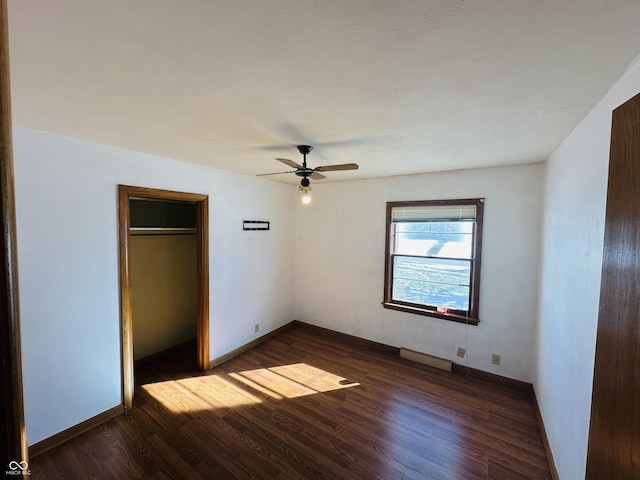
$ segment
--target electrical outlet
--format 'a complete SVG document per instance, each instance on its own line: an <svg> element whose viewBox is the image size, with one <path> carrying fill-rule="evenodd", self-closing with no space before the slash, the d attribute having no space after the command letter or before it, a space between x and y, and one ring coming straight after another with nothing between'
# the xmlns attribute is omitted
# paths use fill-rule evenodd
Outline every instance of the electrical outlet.
<svg viewBox="0 0 640 480"><path fill-rule="evenodd" d="M258 323L256 324L255 324L254 328L254 332L257 333L259 332L259 328L260 328Z"/></svg>
<svg viewBox="0 0 640 480"><path fill-rule="evenodd" d="M457 350L457 356L461 358L465 358L464 357L466 353L466 349L459 347Z"/></svg>
<svg viewBox="0 0 640 480"><path fill-rule="evenodd" d="M496 365L500 365L501 361L501 359L500 355L496 354L492 354L492 364Z"/></svg>

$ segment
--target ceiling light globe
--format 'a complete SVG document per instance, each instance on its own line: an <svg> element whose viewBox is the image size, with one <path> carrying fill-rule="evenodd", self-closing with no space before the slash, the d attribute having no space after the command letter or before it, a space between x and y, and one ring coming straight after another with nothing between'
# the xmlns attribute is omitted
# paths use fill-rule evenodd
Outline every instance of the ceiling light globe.
<svg viewBox="0 0 640 480"><path fill-rule="evenodd" d="M301 185L299 188L300 202L303 207L310 204L312 199L311 198L311 186L307 185Z"/></svg>

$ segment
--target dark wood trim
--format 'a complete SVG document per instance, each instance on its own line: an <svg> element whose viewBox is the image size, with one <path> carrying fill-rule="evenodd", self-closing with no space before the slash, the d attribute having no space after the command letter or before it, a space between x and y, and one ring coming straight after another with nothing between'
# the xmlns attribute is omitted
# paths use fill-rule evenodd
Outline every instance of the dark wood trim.
<svg viewBox="0 0 640 480"><path fill-rule="evenodd" d="M385 258L384 290L382 303L385 308L437 318L473 325L477 325L479 321L480 280L484 213L484 198L473 198L469 199L433 200L407 201L394 201L386 203ZM441 205L476 205L476 220L474 230L474 239L471 264L471 287L469 299L469 316L465 316L453 314L441 314L428 309L418 304L405 304L392 299L392 283L391 278L393 270L391 248L392 209L396 207L427 206L438 206Z"/></svg>
<svg viewBox="0 0 640 480"><path fill-rule="evenodd" d="M210 368L215 367L227 361L285 331L294 326L312 333L320 335L329 336L333 338L347 343L353 347L386 352L395 355L399 355L399 348L361 338L310 324L302 322L298 320L294 320L254 340L235 349L230 352L211 361Z"/></svg>
<svg viewBox="0 0 640 480"><path fill-rule="evenodd" d="M613 111L612 122L601 281L595 354L586 476L587 480L637 478L640 471L640 344L640 285L638 278L640 265L640 93Z"/></svg>
<svg viewBox="0 0 640 480"><path fill-rule="evenodd" d="M387 206L396 207L426 206L437 206L460 205L472 205L484 202L484 198L468 198L466 199L450 199L428 200L417 200L415 201L411 200L405 201L393 201L387 202Z"/></svg>
<svg viewBox="0 0 640 480"><path fill-rule="evenodd" d="M14 176L13 165L11 102L10 87L8 29L7 6L6 0L0 0L0 194L0 212L2 224L2 241L3 260L0 265L2 281L0 287L0 340L2 371L2 391L0 395L2 456L0 467L3 471L11 460L28 462L28 454L24 414L19 306L17 249Z"/></svg>
<svg viewBox="0 0 640 480"><path fill-rule="evenodd" d="M484 198L480 198L476 200L476 221L474 227L474 235L473 254L474 260L472 263L472 270L471 275L473 279L472 284L470 311L470 317L479 318L479 306L480 300L479 296L480 288L480 277L482 258L483 229L484 221Z"/></svg>
<svg viewBox="0 0 640 480"><path fill-rule="evenodd" d="M387 302L383 303L383 307L385 308L426 316L448 320L455 322L467 324L474 326L476 326L480 323L479 319L453 314L443 314L430 310L413 306L409 304L400 303L393 301L395 302Z"/></svg>
<svg viewBox="0 0 640 480"><path fill-rule="evenodd" d="M392 298L392 290L391 292L392 282L388 280L392 274L392 267L391 244L392 213L392 208L396 202L387 202L386 206L385 239L385 256L384 281L383 304L384 305L388 304Z"/></svg>
<svg viewBox="0 0 640 480"><path fill-rule="evenodd" d="M468 367L464 365L453 363L452 366L452 372L458 374L467 375L467 376L495 383L514 389L531 393L533 391L533 387L531 383L526 382L506 377L492 373Z"/></svg>
<svg viewBox="0 0 640 480"><path fill-rule="evenodd" d="M156 200L180 201L197 203L208 199L208 195L195 193L183 192L144 187L123 185L118 185L126 190L131 198L142 198Z"/></svg>
<svg viewBox="0 0 640 480"><path fill-rule="evenodd" d="M131 408L133 403L134 384L133 371L133 338L130 251L130 198L141 198L192 202L196 204L197 286L197 316L197 362L200 369L206 370L210 363L209 354L210 336L209 313L209 252L208 195L132 186L119 185L118 191L120 288L120 299L123 384L123 404L125 409Z"/></svg>
<svg viewBox="0 0 640 480"><path fill-rule="evenodd" d="M551 450L546 430L537 399L535 392L535 389L532 388L532 395L535 412L537 421L540 431L544 448L546 453L547 459L549 466L550 472L553 480L559 480L559 476L554 459L552 450Z"/></svg>
<svg viewBox="0 0 640 480"><path fill-rule="evenodd" d="M120 292L121 341L122 373L122 395L124 408L131 408L133 401L134 382L133 373L133 344L132 321L132 305L130 259L130 202L126 187L119 186L118 197L119 241L119 258Z"/></svg>
<svg viewBox="0 0 640 480"><path fill-rule="evenodd" d="M243 353L268 340L289 329L294 324L294 320L278 328L235 349L227 353L212 360L209 365L209 368L213 368Z"/></svg>
<svg viewBox="0 0 640 480"><path fill-rule="evenodd" d="M62 444L87 431L94 428L123 413L124 409L121 404L110 409L69 428L50 437L34 444L29 447L29 454L33 457L43 453L52 448Z"/></svg>
<svg viewBox="0 0 640 480"><path fill-rule="evenodd" d="M353 347L365 349L370 349L388 353L399 356L400 348L377 342L365 339L322 327L302 322L298 320L294 320L292 324L307 331L321 335L328 336L341 341L349 343Z"/></svg>
<svg viewBox="0 0 640 480"><path fill-rule="evenodd" d="M210 327L209 314L210 310L209 299L209 242L208 238L209 226L209 218L208 197L206 197L196 203L196 222L197 236L196 241L198 254L197 259L197 282L198 286L197 299L197 313L198 317L197 328L197 358L198 366L201 370L205 370L209 368L210 358Z"/></svg>

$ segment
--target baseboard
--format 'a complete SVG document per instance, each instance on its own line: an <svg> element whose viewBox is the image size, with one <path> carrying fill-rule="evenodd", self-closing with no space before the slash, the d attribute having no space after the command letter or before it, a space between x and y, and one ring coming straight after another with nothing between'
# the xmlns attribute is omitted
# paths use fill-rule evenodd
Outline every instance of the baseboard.
<svg viewBox="0 0 640 480"><path fill-rule="evenodd" d="M531 383L513 379L499 375L458 364L453 363L452 368L452 372L465 375L499 384L512 388L530 393L534 391Z"/></svg>
<svg viewBox="0 0 640 480"><path fill-rule="evenodd" d="M211 360L209 364L209 369L213 368L229 360L254 347L289 329L294 324L294 320L252 341L233 350L226 354Z"/></svg>
<svg viewBox="0 0 640 480"><path fill-rule="evenodd" d="M290 325L323 335L328 336L348 342L352 346L382 351L400 356L400 348L395 347L354 336L333 330L302 322L303 321L295 320L288 325ZM533 391L531 384L526 382L517 380L472 368L467 369L467 367L453 362L451 370L454 373L463 374L488 381L496 383L519 390L529 392Z"/></svg>
<svg viewBox="0 0 640 480"><path fill-rule="evenodd" d="M308 331L335 338L343 341L347 341L350 345L359 348L374 349L372 350L383 351L395 355L399 355L400 348L394 347L388 345L365 339L329 329L306 323L298 320L293 320L292 325L298 328L306 329Z"/></svg>
<svg viewBox="0 0 640 480"><path fill-rule="evenodd" d="M100 425L124 412L124 408L121 404L93 417L54 435L32 445L28 449L30 457L34 457L52 448L64 443L85 432Z"/></svg>
<svg viewBox="0 0 640 480"><path fill-rule="evenodd" d="M535 412L541 435L544 447L547 457L551 474L553 480L559 480L559 475L556 466L552 451L549 443L548 438L538 403L537 398L535 394L535 390L532 388L532 394Z"/></svg>

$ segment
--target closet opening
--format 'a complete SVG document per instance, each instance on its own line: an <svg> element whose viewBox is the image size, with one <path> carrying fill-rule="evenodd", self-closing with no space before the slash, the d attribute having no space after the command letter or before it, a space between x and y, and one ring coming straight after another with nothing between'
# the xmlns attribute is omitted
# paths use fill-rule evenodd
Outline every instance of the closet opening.
<svg viewBox="0 0 640 480"><path fill-rule="evenodd" d="M132 407L135 386L134 365L160 359L165 353L177 351L201 370L209 368L208 224L208 196L197 194L119 185L118 197L120 262L121 324L123 384L123 404L126 410Z"/></svg>

